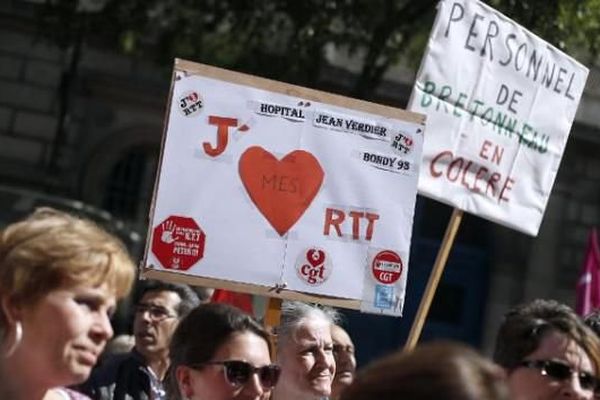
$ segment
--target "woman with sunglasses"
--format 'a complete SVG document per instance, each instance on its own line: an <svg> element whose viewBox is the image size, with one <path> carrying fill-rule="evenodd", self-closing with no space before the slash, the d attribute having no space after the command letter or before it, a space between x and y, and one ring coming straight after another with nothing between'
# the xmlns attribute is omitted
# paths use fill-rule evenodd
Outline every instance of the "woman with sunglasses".
<svg viewBox="0 0 600 400"><path fill-rule="evenodd" d="M0 234L0 356L3 368L1 390L11 393L0 397L13 400L79 399L83 397L63 387L85 381L107 342L113 335L110 318L115 309L117 300L129 292L135 273L135 268L126 250L119 241L91 222L51 209L39 209L25 220L8 226Z"/></svg>
<svg viewBox="0 0 600 400"><path fill-rule="evenodd" d="M251 400L268 399L272 389L277 383L280 372L279 367L271 363L269 344L269 336L265 329L252 318L238 309L225 304L213 303L200 305L180 322L173 335L170 347L170 365L166 380L167 398L175 400L223 400L238 399Z"/></svg>
<svg viewBox="0 0 600 400"><path fill-rule="evenodd" d="M598 378L600 367L600 341L575 313L570 307L552 300L543 300L539 299L515 307L506 314L498 332L494 357L495 361L504 368L508 376L508 384L514 400L555 400L559 399L590 400L598 393Z"/></svg>

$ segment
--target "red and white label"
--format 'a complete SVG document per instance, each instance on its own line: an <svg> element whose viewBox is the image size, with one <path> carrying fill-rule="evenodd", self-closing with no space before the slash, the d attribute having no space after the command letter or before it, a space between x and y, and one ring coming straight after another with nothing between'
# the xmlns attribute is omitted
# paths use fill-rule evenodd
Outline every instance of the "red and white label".
<svg viewBox="0 0 600 400"><path fill-rule="evenodd" d="M372 269L373 275L377 281L386 284L394 284L400 277L403 270L403 264L401 258L396 252L389 250L385 250L376 254L372 262Z"/></svg>
<svg viewBox="0 0 600 400"><path fill-rule="evenodd" d="M202 258L204 254L206 235L198 225L193 218L176 216L171 216L153 228L152 251L163 267L167 269L183 270L187 270Z"/></svg>
<svg viewBox="0 0 600 400"><path fill-rule="evenodd" d="M330 275L332 270L330 258L324 250L320 248L314 247L306 250L299 255L296 264L296 268L298 276L309 285L316 286L320 285L326 281Z"/></svg>
<svg viewBox="0 0 600 400"><path fill-rule="evenodd" d="M199 114L203 107L203 100L197 91L187 91L179 97L178 102L179 109L182 114L187 117L191 117Z"/></svg>

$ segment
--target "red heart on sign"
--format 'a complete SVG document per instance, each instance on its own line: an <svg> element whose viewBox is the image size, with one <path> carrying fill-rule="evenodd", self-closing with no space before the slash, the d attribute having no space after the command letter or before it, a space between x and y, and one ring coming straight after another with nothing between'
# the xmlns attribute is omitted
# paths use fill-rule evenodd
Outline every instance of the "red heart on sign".
<svg viewBox="0 0 600 400"><path fill-rule="evenodd" d="M296 150L288 154L279 161L275 156L261 147L254 146L247 149L242 155L239 162L239 173L242 181L252 201L275 230L282 236L296 223L310 205L322 185L324 173L317 159L309 152L302 150Z"/></svg>

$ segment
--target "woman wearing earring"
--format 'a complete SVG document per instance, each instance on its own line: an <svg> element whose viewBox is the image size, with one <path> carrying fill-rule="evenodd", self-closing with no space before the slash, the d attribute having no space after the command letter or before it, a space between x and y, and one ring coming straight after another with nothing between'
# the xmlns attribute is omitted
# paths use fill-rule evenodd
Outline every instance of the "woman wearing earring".
<svg viewBox="0 0 600 400"><path fill-rule="evenodd" d="M170 367L166 379L167 397L172 400L202 400L206 399L217 400L264 400L269 398L272 389L278 381L280 369L271 363L268 332L252 318L238 309L225 304L212 303L200 305L180 322L172 338L170 349Z"/></svg>
<svg viewBox="0 0 600 400"><path fill-rule="evenodd" d="M109 319L115 309L117 300L129 292L135 273L135 268L126 250L119 241L93 223L55 210L45 208L38 210L26 219L8 226L0 232L0 355L3 366L3 381L11 386L7 388L13 400L44 400L85 398L63 387L83 382L88 376L104 346L113 333Z"/></svg>

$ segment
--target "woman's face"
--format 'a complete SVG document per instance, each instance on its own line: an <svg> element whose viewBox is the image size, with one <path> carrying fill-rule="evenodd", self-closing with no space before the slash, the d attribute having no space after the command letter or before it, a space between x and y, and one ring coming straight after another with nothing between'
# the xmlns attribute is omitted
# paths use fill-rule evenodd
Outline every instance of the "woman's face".
<svg viewBox="0 0 600 400"><path fill-rule="evenodd" d="M309 399L325 397L330 395L332 382L336 368L333 352L333 344L331 334L331 325L326 321L318 319L307 319L297 328L291 338L282 343L279 352L279 361L282 368L282 372L278 389L282 396L288 397Z"/></svg>
<svg viewBox="0 0 600 400"><path fill-rule="evenodd" d="M13 356L23 361L25 366L40 383L49 387L70 385L82 382L87 379L106 343L114 334L109 320L116 306L115 293L105 284L95 287L81 285L53 290L32 306L24 307L17 312L16 317L21 321L23 329L23 339Z"/></svg>
<svg viewBox="0 0 600 400"><path fill-rule="evenodd" d="M184 366L178 368L177 376L181 393L191 400L227 400L231 399L248 400L268 399L271 392L270 388L264 388L261 384L257 374L252 374L248 382L240 386L233 386L226 380L223 365L216 364L205 366L199 369L194 369ZM259 336L249 331L234 334L224 344L219 347L210 361L215 362L236 360L246 362L255 367L270 365L271 361L267 342Z"/></svg>
<svg viewBox="0 0 600 400"><path fill-rule="evenodd" d="M558 363L569 371L566 377L555 377L550 369L545 371L541 368L527 367L521 366L510 372L508 376L508 384L515 400L558 400L562 399L591 400L594 396L594 389L583 386L580 376L583 373L595 376L595 369L590 358L583 348L564 334L553 330L545 336L540 342L537 349L527 356L524 361L541 361Z"/></svg>

